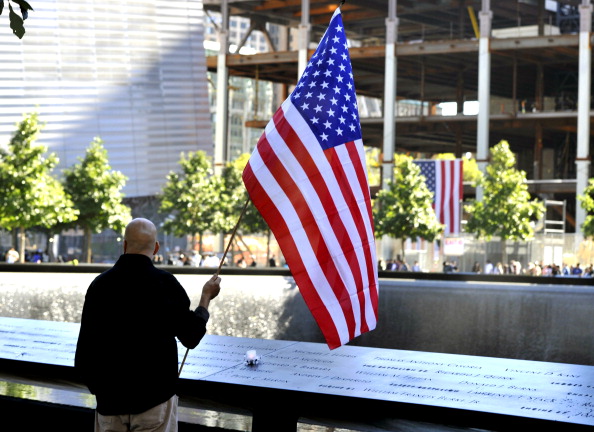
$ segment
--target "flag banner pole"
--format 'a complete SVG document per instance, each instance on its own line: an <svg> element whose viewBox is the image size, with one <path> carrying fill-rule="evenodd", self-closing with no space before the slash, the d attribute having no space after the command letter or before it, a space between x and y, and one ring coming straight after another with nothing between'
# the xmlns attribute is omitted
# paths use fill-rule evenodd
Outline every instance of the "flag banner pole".
<svg viewBox="0 0 594 432"><path fill-rule="evenodd" d="M232 232L229 240L226 247L223 255L220 261L219 266L215 274L215 275L219 275L227 254L230 247L232 243L238 228L241 220L246 211L248 205L251 199L248 196L236 223ZM190 349L188 347L183 359L179 368L178 377L181 376L182 369L185 363L188 354Z"/></svg>
<svg viewBox="0 0 594 432"><path fill-rule="evenodd" d="M226 256L234 238L237 230L239 226L241 220L246 211L248 205L250 201L250 199L248 196L245 203L239 216L235 226L232 232L223 255L221 258L218 269L217 270L216 275L219 275L220 272L225 260Z"/></svg>

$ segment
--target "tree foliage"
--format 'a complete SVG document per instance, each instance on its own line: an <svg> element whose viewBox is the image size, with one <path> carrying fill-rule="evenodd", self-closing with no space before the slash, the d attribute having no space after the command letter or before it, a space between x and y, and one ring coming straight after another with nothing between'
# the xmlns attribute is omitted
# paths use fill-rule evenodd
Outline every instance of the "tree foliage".
<svg viewBox="0 0 594 432"><path fill-rule="evenodd" d="M103 146L103 141L96 136L88 147L84 158L79 158L79 162L70 168L64 170L64 186L80 213L76 225L83 229L85 237L85 244L83 260L91 262L92 234L100 232L106 229L111 229L121 233L131 218L130 208L123 204L123 194L121 190L125 185L127 179L125 175L118 171L112 170L108 160L107 150Z"/></svg>
<svg viewBox="0 0 594 432"><path fill-rule="evenodd" d="M10 27L15 35L21 40L25 33L24 22L28 17L28 12L34 10L31 6L27 1L23 0L0 0L0 14L1 16L4 10L5 2L8 4L8 11ZM20 15L16 12L14 7L13 9L13 4L18 5L20 13Z"/></svg>
<svg viewBox="0 0 594 432"><path fill-rule="evenodd" d="M378 192L374 205L375 236L380 237L385 235L402 240L419 237L432 242L443 232L444 226L438 221L432 206L432 195L425 182L425 178L421 174L420 168L414 163L411 157L404 155L395 155L394 170L394 180L389 183L389 187Z"/></svg>
<svg viewBox="0 0 594 432"><path fill-rule="evenodd" d="M181 237L191 235L194 240L198 237L200 253L202 250L202 238L205 233L230 234L239 222L235 240L241 239L241 233L266 233L270 236L269 228L258 211L249 200L241 176L249 158L249 154L244 154L232 162L227 163L223 169L220 176L213 173L210 159L203 151L181 155L179 172L170 172L160 197L161 203L159 212L166 217L163 226L165 232Z"/></svg>
<svg viewBox="0 0 594 432"><path fill-rule="evenodd" d="M483 197L482 201L473 200L470 204L464 207L470 216L466 226L466 231L473 233L479 238L484 238L489 241L493 236L498 236L503 240L527 240L533 238L534 230L532 223L541 218L544 212L544 205L537 200L532 200L526 182L526 173L515 168L516 160L507 141L501 141L491 149L491 162L487 165L485 175L477 181L476 186L483 188Z"/></svg>
<svg viewBox="0 0 594 432"><path fill-rule="evenodd" d="M229 191L233 191L232 194L236 196L230 209L230 219L236 223L240 220L235 240L242 243L247 253L252 255L252 252L242 238L242 233L257 234L264 234L267 239L267 247L266 262L268 262L270 255L270 248L272 237L272 233L268 225L260 213L253 204L250 199L242 179L243 172L251 155L246 153L241 155L234 161L228 164L223 172L224 182Z"/></svg>
<svg viewBox="0 0 594 432"><path fill-rule="evenodd" d="M234 205L232 209L231 217L237 221L246 202L249 198L242 179L242 173L251 155L247 154L243 154L227 166L224 172L224 176L228 175L233 177L233 181L225 181L226 187L232 189L235 196L236 196ZM270 230L267 224L260 213L250 201L247 206L240 223L240 230L247 233L264 233L268 234Z"/></svg>
<svg viewBox="0 0 594 432"><path fill-rule="evenodd" d="M582 207L587 213L586 219L585 220L581 227L583 235L586 237L594 237L594 178L590 178L588 185L584 190L584 194L577 196L580 202Z"/></svg>
<svg viewBox="0 0 594 432"><path fill-rule="evenodd" d="M245 163L245 157L243 155L234 161L226 164L221 173L222 191L222 197L223 202L222 210L225 214L227 221L227 225L223 227L223 232L228 233L234 228L246 202L247 194L241 177L242 171L242 167ZM245 212L240 225L244 227L245 219Z"/></svg>
<svg viewBox="0 0 594 432"><path fill-rule="evenodd" d="M365 156L367 169L368 182L370 186L377 186L381 185L381 154L381 150L377 148L365 146L364 148L365 152Z"/></svg>
<svg viewBox="0 0 594 432"><path fill-rule="evenodd" d="M57 224L70 222L76 219L78 212L73 207L73 203L65 192L58 180L52 176L51 172L59 161L54 153L45 156L48 149L44 146L35 144L43 126L39 123L37 114L33 113L25 116L17 126L17 130L8 145L8 150L0 150L0 187L2 191L0 195L0 226L8 230L19 229L20 237L20 257L24 260L25 231L34 227L42 227L49 228Z"/></svg>
<svg viewBox="0 0 594 432"><path fill-rule="evenodd" d="M165 232L181 237L191 234L193 237L200 236L200 252L202 248L201 238L206 231L217 232L229 230L228 212L226 210L226 201L227 195L223 193L223 183L219 177L213 175L210 160L204 151L188 152L188 156L182 153L179 163L181 172L170 172L161 194L161 203L159 212L167 216L163 226Z"/></svg>

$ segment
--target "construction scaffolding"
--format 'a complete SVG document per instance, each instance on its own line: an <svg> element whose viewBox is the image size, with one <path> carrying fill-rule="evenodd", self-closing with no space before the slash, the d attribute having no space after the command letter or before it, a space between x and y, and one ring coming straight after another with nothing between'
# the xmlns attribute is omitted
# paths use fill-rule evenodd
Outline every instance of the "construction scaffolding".
<svg viewBox="0 0 594 432"><path fill-rule="evenodd" d="M518 167L527 173L531 193L543 200L565 201L563 231L578 234L586 216L577 199L591 176L591 72L592 6L590 0L565 0L550 2L543 0L494 2L487 0L469 2L451 1L430 2L407 0L369 0L363 3L348 0L342 7L345 28L351 45L349 49L358 97L379 101L381 114L361 119L364 143L380 150L383 185L391 177L393 152L405 152L422 158L441 153L452 153L457 157L470 152L483 170L488 162L490 147L506 139L517 157ZM270 43L270 51L247 55L230 53L224 43L218 55L207 58L208 71L215 73L273 82L288 88L296 83L305 58L309 57L339 2L332 0L256 1L245 0L203 0L206 12L253 19L250 32L276 25L284 29L286 45ZM217 109L216 126L220 132L215 145L221 163L227 143L224 132L226 117ZM465 186L465 198L481 198L481 191ZM423 108L416 111L399 112L396 104L403 103ZM444 115L441 109L444 103L456 103L454 115ZM473 113L464 113L467 102L475 102L479 109ZM267 121L250 121L250 127L264 127ZM217 92L223 106L228 94ZM221 41L228 30L220 27Z"/></svg>

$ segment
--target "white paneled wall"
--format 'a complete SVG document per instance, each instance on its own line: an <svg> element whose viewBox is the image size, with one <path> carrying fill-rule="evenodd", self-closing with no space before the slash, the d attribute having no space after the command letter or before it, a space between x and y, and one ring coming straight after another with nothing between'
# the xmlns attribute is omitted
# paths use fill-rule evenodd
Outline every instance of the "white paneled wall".
<svg viewBox="0 0 594 432"><path fill-rule="evenodd" d="M23 114L37 110L40 120L46 124L38 142L45 145L61 159L55 174L77 162L96 135L103 139L113 169L120 170L129 178L124 192L128 197L152 195L159 192L169 171L177 168L181 152L203 150L212 155L213 148L206 76L206 60L203 46L204 18L201 0L129 0L125 2L113 0L35 0L30 3L34 9L24 24L27 32L21 41L11 33L6 10L0 21L0 147L7 144Z"/></svg>

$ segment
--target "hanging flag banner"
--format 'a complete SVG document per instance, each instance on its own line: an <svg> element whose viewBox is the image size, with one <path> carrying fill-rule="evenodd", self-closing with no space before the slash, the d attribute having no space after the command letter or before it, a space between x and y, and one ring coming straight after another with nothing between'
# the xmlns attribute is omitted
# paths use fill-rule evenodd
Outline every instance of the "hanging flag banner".
<svg viewBox="0 0 594 432"><path fill-rule="evenodd" d="M413 162L421 168L421 174L425 177L427 187L433 194L433 205L438 221L445 225L444 235L460 234L461 214L461 201L463 197L463 163L462 159L455 159L453 160L416 160Z"/></svg>
<svg viewBox="0 0 594 432"><path fill-rule="evenodd" d="M243 180L251 200L267 222L275 237L303 298L320 328L331 350L376 327L378 315L378 277L370 194L353 76L341 14L339 7L333 15L329 26L292 94L284 102L267 125L243 173Z"/></svg>

